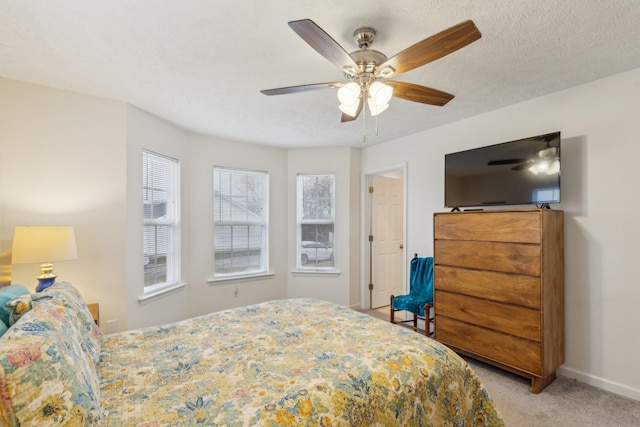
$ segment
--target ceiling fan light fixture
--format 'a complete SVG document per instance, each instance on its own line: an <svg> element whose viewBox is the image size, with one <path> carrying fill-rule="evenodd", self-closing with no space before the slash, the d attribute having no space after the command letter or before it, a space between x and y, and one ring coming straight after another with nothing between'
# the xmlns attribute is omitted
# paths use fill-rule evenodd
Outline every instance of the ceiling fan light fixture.
<svg viewBox="0 0 640 427"><path fill-rule="evenodd" d="M380 77L387 78L391 77L395 72L396 71L393 67L388 65L389 66L386 66L382 69L378 71L378 74Z"/></svg>
<svg viewBox="0 0 640 427"><path fill-rule="evenodd" d="M348 66L343 66L343 73L348 76L353 77L357 74L357 69L352 66L346 65Z"/></svg>
<svg viewBox="0 0 640 427"><path fill-rule="evenodd" d="M326 88L339 88L337 95L341 104L339 108L344 113L341 122L348 122L358 117L365 106L365 97L372 115L379 114L387 109L389 100L394 95L406 100L431 105L442 106L453 99L453 95L429 87L392 80L388 86L378 79L386 81L390 78L417 68L441 58L481 38L481 34L471 19L444 30L408 47L391 58L376 50L370 49L377 33L371 27L361 27L354 32L354 38L359 51L349 53L328 34L309 18L288 22L289 26L313 49L343 72L345 79L350 83L334 82L293 86L260 91L266 95L275 95L296 93Z"/></svg>
<svg viewBox="0 0 640 427"><path fill-rule="evenodd" d="M345 85L339 89L337 94L338 98L342 105L347 106L356 105L361 93L360 86L354 82L350 82Z"/></svg>
<svg viewBox="0 0 640 427"><path fill-rule="evenodd" d="M379 81L374 81L371 85L369 89L369 99L373 100L377 106L382 106L388 104L393 95L393 87L385 84Z"/></svg>
<svg viewBox="0 0 640 427"><path fill-rule="evenodd" d="M370 96L367 100L371 116L376 116L381 113L385 111L389 106L389 104L377 104Z"/></svg>
<svg viewBox="0 0 640 427"><path fill-rule="evenodd" d="M339 109L344 113L352 117L355 117L358 111L359 105L359 103L354 103L351 105L347 105L343 104L339 105Z"/></svg>

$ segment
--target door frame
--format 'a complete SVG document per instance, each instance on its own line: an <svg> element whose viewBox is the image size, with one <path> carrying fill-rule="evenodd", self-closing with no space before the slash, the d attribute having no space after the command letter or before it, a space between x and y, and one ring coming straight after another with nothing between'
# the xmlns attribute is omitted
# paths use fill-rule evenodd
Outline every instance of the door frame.
<svg viewBox="0 0 640 427"><path fill-rule="evenodd" d="M369 215L368 204L370 177L379 175L388 176L393 172L401 174L403 182L403 193L402 236L405 253L405 265L403 265L403 287L406 291L407 277L407 270L406 266L407 256L407 189L408 185L407 180L407 162L363 171L361 181L361 208L360 233L361 237L360 250L360 276L361 280L360 293L360 309L369 309L368 269L369 265L369 259L367 256L367 247L369 243L368 239L369 233L367 229L367 216Z"/></svg>

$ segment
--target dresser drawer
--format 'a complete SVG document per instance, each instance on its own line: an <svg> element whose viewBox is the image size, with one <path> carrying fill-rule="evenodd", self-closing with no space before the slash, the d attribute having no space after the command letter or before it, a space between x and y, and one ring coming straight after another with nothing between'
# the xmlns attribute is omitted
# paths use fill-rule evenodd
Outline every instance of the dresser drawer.
<svg viewBox="0 0 640 427"><path fill-rule="evenodd" d="M541 269L540 246L528 244L502 243L466 241L436 240L434 244L434 257L436 264L443 265L509 273L521 274L533 276L540 276Z"/></svg>
<svg viewBox="0 0 640 427"><path fill-rule="evenodd" d="M436 321L436 332L435 339L442 343L459 349L463 351L483 357L538 376L542 374L541 353L541 345L535 342L514 337L455 320L439 316Z"/></svg>
<svg viewBox="0 0 640 427"><path fill-rule="evenodd" d="M480 326L497 331L539 342L541 338L541 316L540 311L518 306L504 304L496 302L458 294L453 294L436 290L434 304L436 316L444 316Z"/></svg>
<svg viewBox="0 0 640 427"><path fill-rule="evenodd" d="M467 240L524 243L541 243L541 220L539 211L526 212L466 212L435 214L434 219L434 239Z"/></svg>
<svg viewBox="0 0 640 427"><path fill-rule="evenodd" d="M436 265L434 272L434 285L435 289L463 294L536 309L541 309L541 285L540 278L531 276L451 267Z"/></svg>

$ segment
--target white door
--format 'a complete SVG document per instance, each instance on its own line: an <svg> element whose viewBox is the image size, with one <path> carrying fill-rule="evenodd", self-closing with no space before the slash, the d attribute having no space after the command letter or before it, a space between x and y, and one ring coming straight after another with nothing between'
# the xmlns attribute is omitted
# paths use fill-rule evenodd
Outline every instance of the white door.
<svg viewBox="0 0 640 427"><path fill-rule="evenodd" d="M371 246L371 275L373 287L371 298L372 308L376 308L389 305L390 295L398 295L403 294L403 262L404 258L403 243L403 183L401 179L373 176L371 181L374 193L370 193L371 213L371 228L373 239Z"/></svg>

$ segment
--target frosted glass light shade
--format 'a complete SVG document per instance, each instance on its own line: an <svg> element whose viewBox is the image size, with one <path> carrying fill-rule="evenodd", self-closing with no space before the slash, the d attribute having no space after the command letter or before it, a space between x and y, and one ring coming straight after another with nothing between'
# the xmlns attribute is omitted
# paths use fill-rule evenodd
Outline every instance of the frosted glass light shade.
<svg viewBox="0 0 640 427"><path fill-rule="evenodd" d="M393 87L390 86L378 81L374 81L371 85L369 89L369 96L377 105L381 106L387 104L390 100L393 95Z"/></svg>
<svg viewBox="0 0 640 427"><path fill-rule="evenodd" d="M349 106L357 103L355 102L359 99L361 92L360 86L354 82L350 82L345 85L338 90L338 98L342 105Z"/></svg>
<svg viewBox="0 0 640 427"><path fill-rule="evenodd" d="M389 104L385 104L381 105L376 104L374 100L370 97L367 100L371 116L375 116L381 113L386 110L389 106Z"/></svg>
<svg viewBox="0 0 640 427"><path fill-rule="evenodd" d="M355 104L347 105L343 104L339 105L339 109L344 113L352 117L354 117L358 111L359 103L353 103Z"/></svg>

